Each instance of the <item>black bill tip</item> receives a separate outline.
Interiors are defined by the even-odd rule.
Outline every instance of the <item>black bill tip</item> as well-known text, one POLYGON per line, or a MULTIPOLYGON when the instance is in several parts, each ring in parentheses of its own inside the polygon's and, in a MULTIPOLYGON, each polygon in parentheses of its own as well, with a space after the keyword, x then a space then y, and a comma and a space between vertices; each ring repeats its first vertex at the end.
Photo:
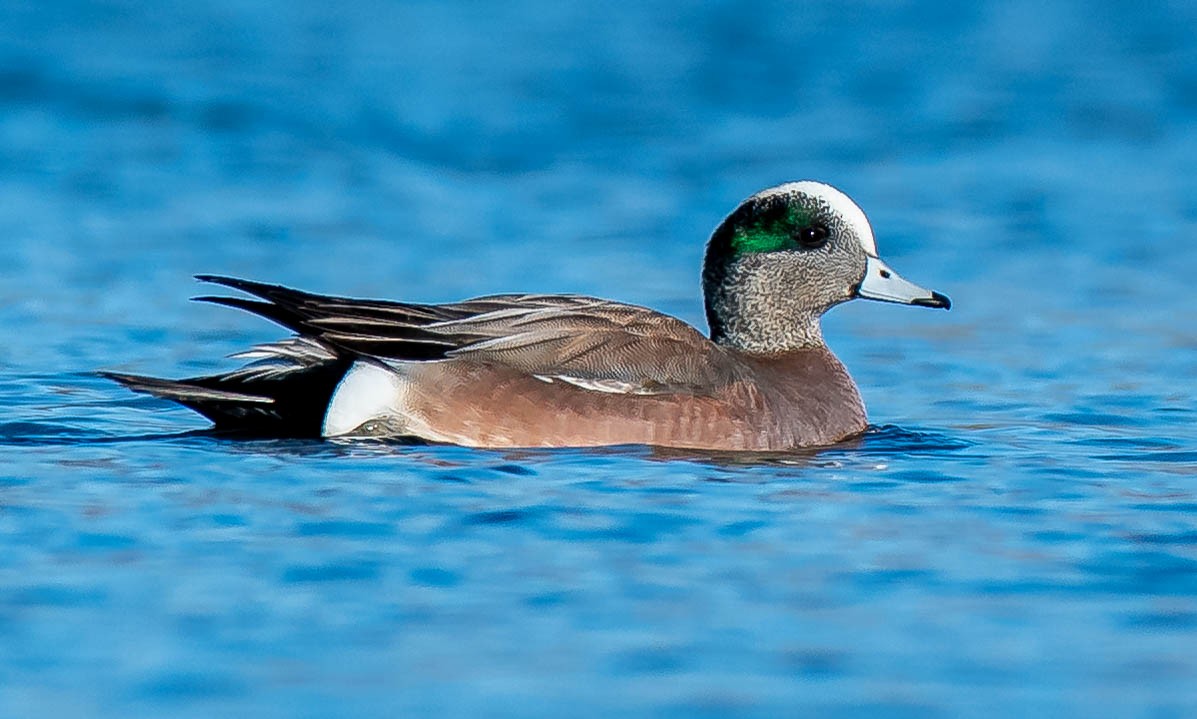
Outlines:
POLYGON ((936 308, 941 308, 945 310, 950 310, 951 306, 951 301, 946 295, 932 291, 930 298, 918 298, 912 301, 911 304, 921 306, 936 308))

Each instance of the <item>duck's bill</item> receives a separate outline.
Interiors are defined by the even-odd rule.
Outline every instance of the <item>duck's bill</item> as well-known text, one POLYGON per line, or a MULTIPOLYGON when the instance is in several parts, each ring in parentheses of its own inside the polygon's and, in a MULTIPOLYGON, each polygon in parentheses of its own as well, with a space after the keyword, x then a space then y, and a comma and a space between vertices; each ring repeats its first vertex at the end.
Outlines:
POLYGON ((871 256, 867 257, 866 275, 857 290, 858 297, 880 301, 938 308, 950 309, 951 301, 946 295, 923 288, 904 279, 878 258, 871 256))

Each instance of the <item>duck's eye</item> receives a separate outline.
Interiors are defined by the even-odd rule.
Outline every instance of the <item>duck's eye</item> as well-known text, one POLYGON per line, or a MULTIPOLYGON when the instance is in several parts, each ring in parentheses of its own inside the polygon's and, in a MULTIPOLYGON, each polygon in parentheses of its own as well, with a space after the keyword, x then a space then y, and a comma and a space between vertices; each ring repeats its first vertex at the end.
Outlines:
POLYGON ((816 249, 822 247, 827 243, 830 234, 828 228, 822 224, 815 224, 808 227, 804 227, 799 230, 797 234, 797 240, 802 247, 808 249, 816 249))

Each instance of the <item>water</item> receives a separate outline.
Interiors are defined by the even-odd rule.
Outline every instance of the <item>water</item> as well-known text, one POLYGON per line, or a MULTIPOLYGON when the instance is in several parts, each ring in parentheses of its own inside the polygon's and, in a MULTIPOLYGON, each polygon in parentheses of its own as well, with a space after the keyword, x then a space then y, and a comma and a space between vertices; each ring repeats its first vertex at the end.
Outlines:
POLYGON ((582 7, 527 0, 493 7, 471 3, 7 2, 0 27, 0 716, 662 716, 1187 716, 1197 712, 1197 257, 1197 54, 1194 5, 1057 2, 766 5, 641 3, 582 7), (696 279, 704 237, 744 195, 805 176, 842 186, 870 213, 883 255, 907 278, 953 297, 951 314, 857 302, 827 317, 826 336, 858 380, 876 426, 865 438, 823 451, 766 457, 698 456, 644 449, 494 452, 448 447, 212 440, 196 415, 96 379, 97 367, 174 376, 232 368, 222 356, 282 333, 246 314, 190 303, 193 272, 228 273, 334 293, 438 301, 505 290, 587 292, 650 305, 702 324, 696 279))

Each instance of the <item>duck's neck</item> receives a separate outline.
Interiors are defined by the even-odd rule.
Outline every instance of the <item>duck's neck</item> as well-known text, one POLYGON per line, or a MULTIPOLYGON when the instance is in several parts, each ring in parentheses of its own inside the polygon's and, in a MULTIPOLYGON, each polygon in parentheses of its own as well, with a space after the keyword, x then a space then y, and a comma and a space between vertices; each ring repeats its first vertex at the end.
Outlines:
POLYGON ((736 265, 719 272, 704 272, 704 287, 706 299, 706 312, 712 340, 719 344, 755 354, 769 354, 825 347, 818 314, 802 304, 801 298, 777 289, 786 285, 768 273, 746 271, 736 265))

